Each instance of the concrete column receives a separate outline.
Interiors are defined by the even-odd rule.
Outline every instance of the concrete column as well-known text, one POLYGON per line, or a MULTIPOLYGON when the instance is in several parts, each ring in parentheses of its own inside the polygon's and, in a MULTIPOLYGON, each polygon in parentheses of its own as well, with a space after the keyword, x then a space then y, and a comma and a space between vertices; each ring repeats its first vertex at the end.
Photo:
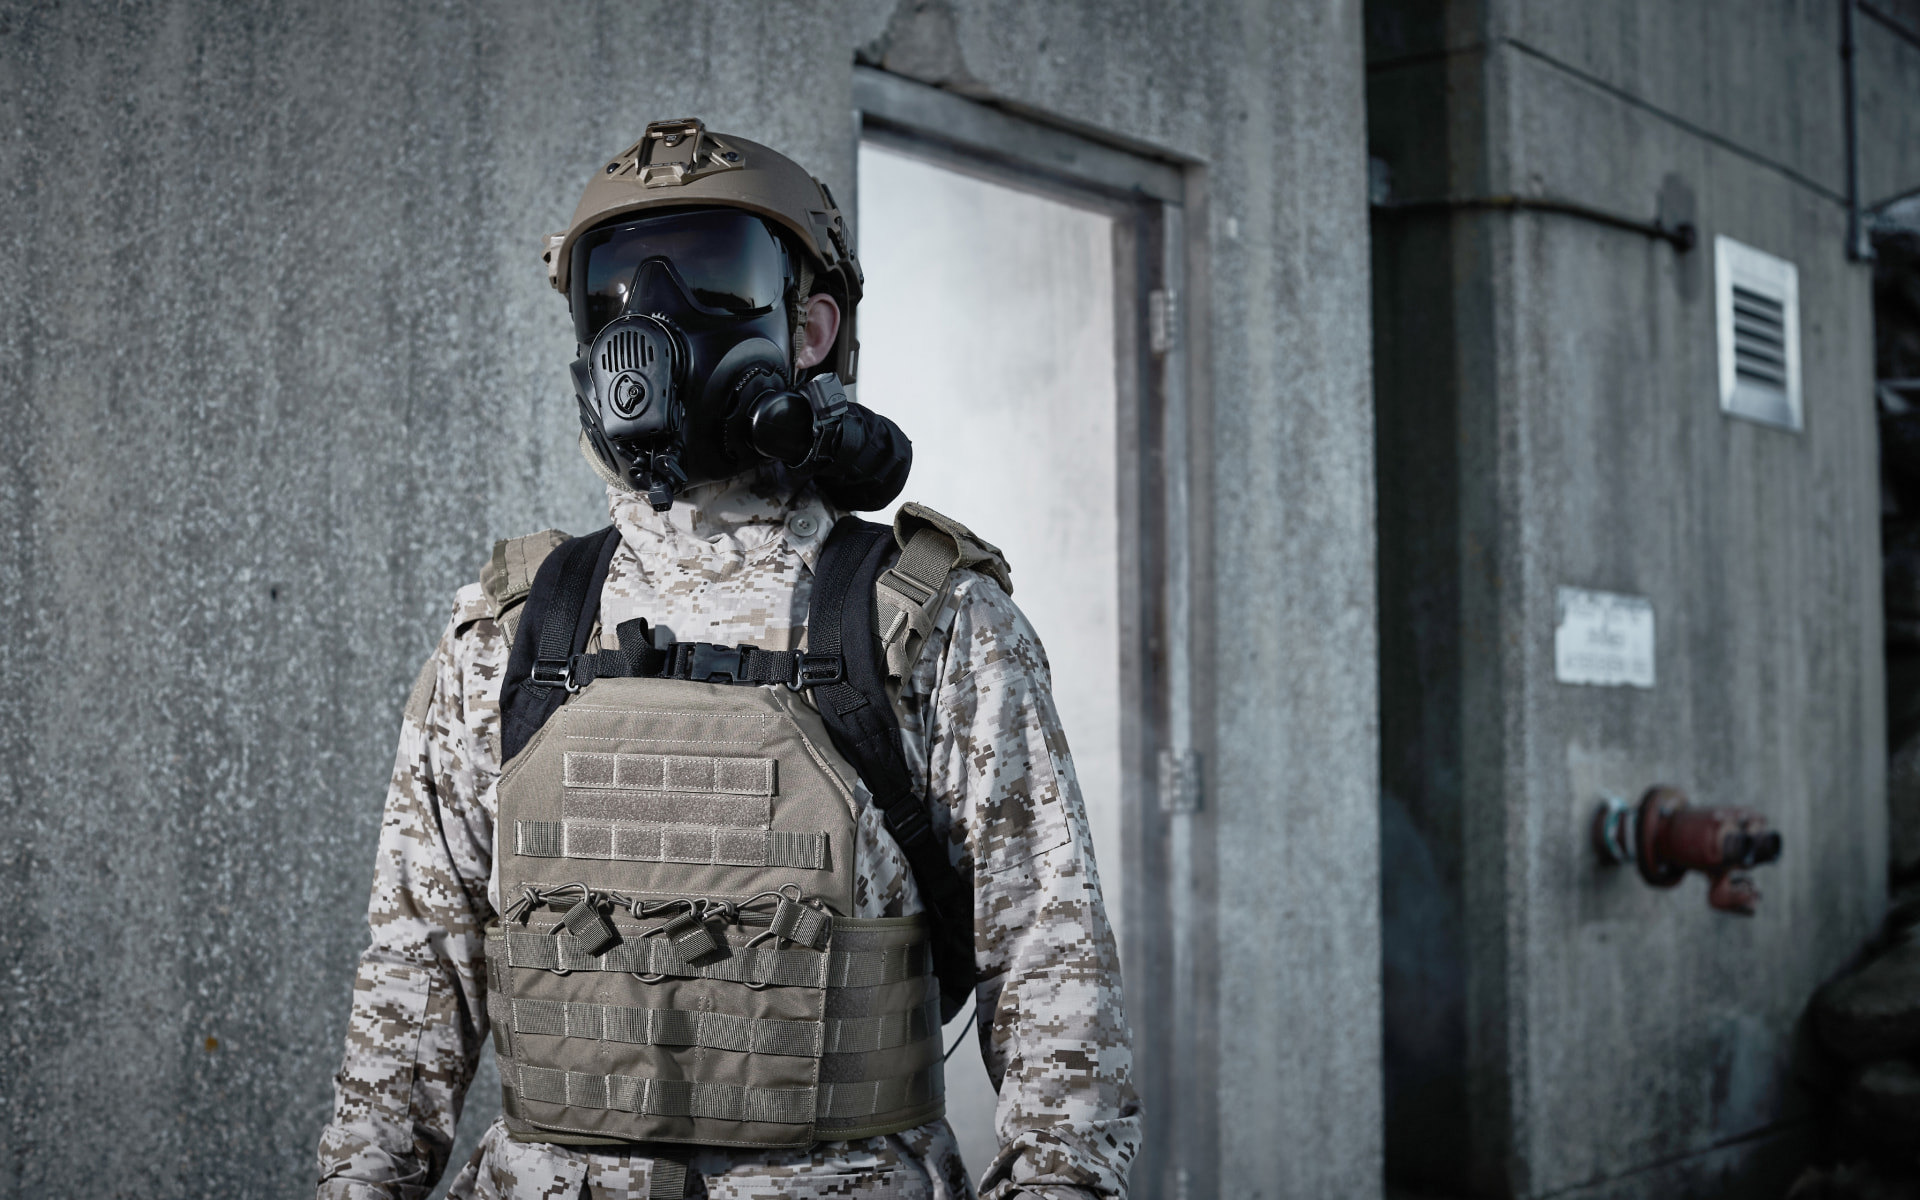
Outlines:
POLYGON ((1579 1197, 1776 1195, 1808 1150, 1807 1100, 1794 1068, 1796 1024, 1812 989, 1849 957, 1878 920, 1885 887, 1884 742, 1871 328, 1865 270, 1845 260, 1837 19, 1828 8, 1758 10, 1710 4, 1549 5, 1514 2, 1370 5, 1370 134, 1394 203, 1551 196, 1638 220, 1697 225, 1695 250, 1579 216, 1434 205, 1376 212, 1374 262, 1380 434, 1383 818, 1389 1178, 1448 1194, 1579 1197), (1766 897, 1751 921, 1709 911, 1698 878, 1671 893, 1649 890, 1631 871, 1597 866, 1586 825, 1604 794, 1633 798, 1661 781, 1687 787, 1699 801, 1758 807, 1785 835, 1785 859, 1756 875, 1766 897), (1797 263, 1806 427, 1793 433, 1723 415, 1718 402, 1712 239, 1726 235, 1797 263), (1655 611, 1657 678, 1651 690, 1559 682, 1553 641, 1562 586, 1645 596, 1655 611))

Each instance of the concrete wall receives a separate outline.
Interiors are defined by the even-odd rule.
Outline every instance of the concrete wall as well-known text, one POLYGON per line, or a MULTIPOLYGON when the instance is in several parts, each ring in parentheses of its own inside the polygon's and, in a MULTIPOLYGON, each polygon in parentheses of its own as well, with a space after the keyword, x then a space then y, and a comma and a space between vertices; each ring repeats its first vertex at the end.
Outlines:
POLYGON ((0 645, 0 768, 5 777, 5 1040, 0 1195, 288 1195, 304 1189, 340 1046, 394 727, 409 679, 493 536, 596 522, 595 488, 573 454, 566 323, 534 257, 540 235, 563 224, 586 172, 653 118, 691 113, 793 153, 850 196, 849 75, 856 49, 894 32, 898 65, 1201 161, 1211 219, 1198 225, 1214 456, 1202 513, 1219 557, 1208 584, 1227 668, 1213 675, 1212 797, 1196 850, 1214 942, 1207 1057, 1188 1064, 1210 1118, 1189 1195, 1370 1195, 1379 1182, 1371 517, 1359 5, 1195 3, 1174 20, 1153 3, 962 2, 233 5, 182 0, 145 5, 0 3, 0 375, 8 418, 0 428, 0 592, 11 629, 0 645))
MULTIPOLYGON (((1395 199, 1513 194, 1563 197, 1637 218, 1695 221, 1703 244, 1689 254, 1636 234, 1563 216, 1474 212, 1379 213, 1374 224, 1380 440, 1388 1176, 1454 1194, 1585 1197, 1778 1195, 1806 1149, 1806 1096, 1796 1081, 1796 1024, 1813 987, 1842 964, 1877 923, 1885 887, 1884 733, 1869 272, 1846 259, 1837 14, 1825 3, 1553 4, 1490 0, 1438 6, 1384 3, 1369 6, 1371 150, 1390 165, 1395 199), (1593 863, 1586 824, 1602 793, 1634 797, 1656 781, 1685 785, 1698 800, 1758 807, 1785 833, 1785 860, 1758 873, 1766 899, 1750 922, 1708 911, 1698 879, 1668 894, 1593 863), (1711 239, 1722 233, 1797 262, 1807 428, 1797 435, 1723 417, 1717 407, 1711 239), (1658 618, 1658 685, 1650 691, 1569 686, 1554 682, 1555 592, 1561 584, 1650 596, 1658 618)), ((1875 104, 1920 104, 1911 86, 1876 76, 1875 104)), ((1888 179, 1913 149, 1869 140, 1888 179)), ((1868 130, 1898 123, 1890 108, 1869 108, 1868 130)))

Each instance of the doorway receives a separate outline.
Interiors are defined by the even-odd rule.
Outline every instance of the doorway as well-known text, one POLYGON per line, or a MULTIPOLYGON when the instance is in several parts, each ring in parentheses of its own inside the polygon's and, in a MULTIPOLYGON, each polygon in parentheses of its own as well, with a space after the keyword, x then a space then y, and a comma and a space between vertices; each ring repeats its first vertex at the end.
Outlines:
MULTIPOLYGON (((1191 808, 1169 793, 1191 751, 1186 583, 1186 513, 1184 368, 1177 289, 1186 180, 1179 168, 863 67, 854 80, 860 123, 856 236, 867 283, 860 314, 859 401, 897 420, 915 442, 915 464, 905 496, 960 520, 1007 554, 1018 604, 1041 638, 1088 813, 1097 870, 1119 943, 1136 1051, 1135 1074, 1149 1112, 1181 1108, 1179 1014, 1192 1009, 1191 956, 1175 954, 1187 886, 1178 865, 1191 808)), ((964 1018, 948 1025, 948 1115, 976 1179, 995 1155, 995 1094, 964 1018)), ((1134 1173, 1136 1195, 1171 1195, 1183 1189, 1165 1148, 1178 1140, 1171 1121, 1155 1123, 1134 1173)))
MULTIPOLYGON (((861 401, 896 420, 915 442, 915 461, 907 498, 951 516, 1001 548, 1014 570, 1016 599, 1046 647, 1056 700, 1089 812, 1095 859, 1118 934, 1123 918, 1119 738, 1118 549, 1111 216, 954 170, 871 141, 861 145, 859 252, 868 281, 862 304, 861 401)), ((948 1066, 949 1114, 970 1170, 981 1171, 994 1153, 992 1092, 975 1038, 949 1027, 949 1043, 962 1039, 948 1066)))

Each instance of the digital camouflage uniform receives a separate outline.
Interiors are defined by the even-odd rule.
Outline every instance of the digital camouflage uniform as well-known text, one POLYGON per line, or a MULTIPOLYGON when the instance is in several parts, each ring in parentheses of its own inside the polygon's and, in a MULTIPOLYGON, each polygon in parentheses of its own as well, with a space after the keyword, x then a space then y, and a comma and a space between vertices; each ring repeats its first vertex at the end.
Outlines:
MULTIPOLYGON (((984 1061, 1000 1088, 995 1122, 1001 1149, 985 1176, 985 1198, 1121 1196, 1140 1132, 1115 943, 1100 897, 1086 816, 1037 635, 1003 590, 983 574, 962 569, 899 700, 908 763, 959 868, 972 877, 984 1061)), ((483 931, 500 906, 493 864, 500 693, 508 640, 479 584, 458 592, 451 621, 409 702, 384 816, 370 910, 371 944, 361 961, 334 1110, 319 1149, 320 1197, 425 1197, 446 1162, 463 1096, 488 1033, 483 931)), ((668 513, 655 513, 640 496, 608 490, 621 541, 602 593, 605 626, 643 615, 680 640, 792 648, 802 641, 813 565, 836 515, 809 489, 785 503, 760 485, 739 481, 690 489, 668 513)), ((945 1120, 895 1135, 794 1151, 703 1150, 691 1165, 715 1200, 834 1197, 960 1198, 975 1195, 945 1120)), ((479 1197, 646 1197, 650 1162, 644 1155, 513 1141, 497 1119, 451 1186, 453 1197, 479 1197)), ((901 916, 921 909, 912 874, 871 805, 857 816, 855 916, 901 916)))

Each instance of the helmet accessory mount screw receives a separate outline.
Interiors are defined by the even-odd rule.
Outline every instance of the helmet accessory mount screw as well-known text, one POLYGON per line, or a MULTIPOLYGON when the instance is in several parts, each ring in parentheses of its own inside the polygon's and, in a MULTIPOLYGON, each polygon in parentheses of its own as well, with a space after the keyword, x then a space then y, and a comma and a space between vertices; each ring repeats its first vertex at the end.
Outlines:
POLYGON ((706 130, 702 121, 696 117, 650 124, 640 142, 631 153, 639 169, 639 178, 643 187, 652 188, 682 186, 716 172, 737 169, 742 165, 742 156, 706 130))

